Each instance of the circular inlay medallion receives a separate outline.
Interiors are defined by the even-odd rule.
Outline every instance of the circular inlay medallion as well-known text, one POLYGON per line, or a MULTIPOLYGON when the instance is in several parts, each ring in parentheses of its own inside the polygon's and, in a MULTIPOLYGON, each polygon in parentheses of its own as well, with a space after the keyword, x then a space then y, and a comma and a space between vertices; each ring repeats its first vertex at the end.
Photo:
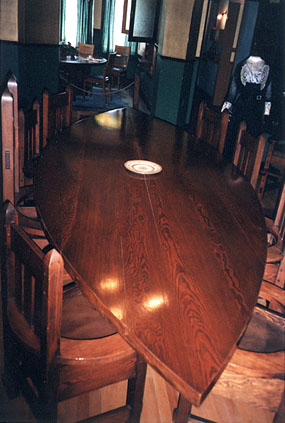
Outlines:
POLYGON ((132 160, 124 163, 125 168, 130 171, 139 174, 151 175, 156 174, 162 171, 162 166, 156 163, 150 161, 142 160, 132 160))

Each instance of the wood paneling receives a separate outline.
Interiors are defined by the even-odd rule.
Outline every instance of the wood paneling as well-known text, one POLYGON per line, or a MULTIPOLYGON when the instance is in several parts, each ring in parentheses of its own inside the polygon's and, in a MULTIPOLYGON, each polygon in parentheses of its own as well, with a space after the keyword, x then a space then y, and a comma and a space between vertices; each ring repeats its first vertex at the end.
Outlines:
POLYGON ((193 5, 194 5, 194 0, 167 0, 167 10, 164 9, 163 20, 165 22, 164 29, 164 37, 162 45, 161 55, 179 59, 185 59, 189 35, 189 30, 191 21, 193 5))
POLYGON ((23 0, 0 0, 0 39, 10 41, 18 41, 26 43, 51 44, 58 44, 59 40, 59 18, 60 4, 59 0, 54 0, 49 2, 34 0, 25 1, 23 0))

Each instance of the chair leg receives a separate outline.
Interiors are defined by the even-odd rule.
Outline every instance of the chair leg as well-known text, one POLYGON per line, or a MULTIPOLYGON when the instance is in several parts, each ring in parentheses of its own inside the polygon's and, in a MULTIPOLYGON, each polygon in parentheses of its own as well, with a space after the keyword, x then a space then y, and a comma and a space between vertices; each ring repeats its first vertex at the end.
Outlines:
POLYGON ((48 372, 44 365, 41 370, 42 372, 41 379, 43 382, 41 386, 39 394, 39 398, 41 414, 40 418, 41 418, 43 422, 52 423, 52 422, 56 423, 57 421, 58 406, 57 397, 57 389, 59 382, 59 376, 58 372, 56 368, 50 368, 48 372))
POLYGON ((138 357, 136 367, 136 374, 135 378, 129 379, 128 382, 127 401, 127 405, 131 408, 130 419, 130 423, 139 423, 143 405, 144 388, 146 376, 146 370, 147 366, 145 362, 142 357, 138 357))
POLYGON ((188 420, 191 412, 191 403, 180 394, 179 397, 177 407, 174 411, 173 414, 173 423, 187 423, 188 420))
POLYGON ((107 104, 107 100, 106 93, 105 84, 104 81, 102 86, 104 98, 105 104, 107 104))
POLYGON ((4 371, 2 375, 2 382, 7 395, 9 399, 14 399, 20 395, 20 376, 19 363, 16 357, 15 350, 15 346, 12 340, 12 335, 8 326, 7 322, 4 323, 5 326, 3 331, 4 345, 4 371))
POLYGON ((109 92, 110 101, 112 101, 112 90, 111 83, 109 80, 109 86, 108 84, 109 92))
POLYGON ((83 88, 83 101, 85 101, 86 89, 86 83, 84 83, 83 88))
POLYGON ((284 423, 285 417, 285 392, 283 392, 282 398, 280 403, 279 408, 277 412, 274 417, 273 423, 284 423))

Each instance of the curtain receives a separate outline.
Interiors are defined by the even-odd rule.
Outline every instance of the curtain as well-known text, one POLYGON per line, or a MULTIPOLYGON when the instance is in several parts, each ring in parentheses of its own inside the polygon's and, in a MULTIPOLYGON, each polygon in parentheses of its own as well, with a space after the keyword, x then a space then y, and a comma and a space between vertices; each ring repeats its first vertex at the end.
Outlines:
POLYGON ((137 49, 138 43, 136 42, 128 42, 128 37, 126 34, 125 44, 126 46, 130 46, 130 53, 131 55, 135 55, 137 53, 137 49))
MULTIPOLYGON (((107 53, 112 52, 114 47, 114 30, 115 12, 116 0, 105 0, 104 18, 103 22, 102 41, 102 52, 107 53)), ((137 42, 128 42, 128 37, 126 34, 124 42, 124 46, 131 46, 131 54, 136 54, 137 50, 137 42)))
POLYGON ((113 50, 114 28, 115 3, 115 0, 106 0, 105 2, 104 19, 103 23, 102 44, 102 49, 104 53, 108 53, 113 50))
POLYGON ((77 7, 77 42, 91 44, 93 43, 93 0, 78 0, 77 7))

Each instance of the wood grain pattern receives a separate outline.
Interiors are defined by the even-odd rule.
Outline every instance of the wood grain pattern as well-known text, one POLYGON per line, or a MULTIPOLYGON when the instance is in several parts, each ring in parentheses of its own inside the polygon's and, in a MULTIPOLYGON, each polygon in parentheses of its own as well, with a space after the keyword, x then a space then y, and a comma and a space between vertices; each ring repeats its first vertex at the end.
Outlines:
POLYGON ((102 314, 112 321, 124 338, 160 373, 193 404, 199 405, 214 384, 230 358, 247 323, 256 301, 263 273, 266 254, 266 236, 264 219, 257 196, 235 167, 218 158, 210 146, 192 143, 188 134, 176 127, 132 109, 120 109, 92 117, 73 125, 63 133, 60 142, 47 146, 42 158, 36 180, 36 198, 38 209, 49 237, 63 255, 69 269, 76 277, 83 292, 102 314), (164 168, 160 174, 149 177, 130 173, 123 167, 124 161, 142 158, 159 163, 164 168))

